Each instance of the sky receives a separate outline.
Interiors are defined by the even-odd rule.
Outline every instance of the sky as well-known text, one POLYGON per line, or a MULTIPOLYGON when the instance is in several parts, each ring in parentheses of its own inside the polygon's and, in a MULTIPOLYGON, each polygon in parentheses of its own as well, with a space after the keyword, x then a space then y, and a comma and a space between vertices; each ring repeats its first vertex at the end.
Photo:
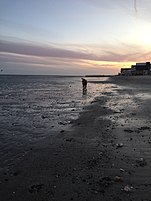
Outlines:
POLYGON ((117 74, 121 67, 129 67, 137 62, 142 62, 151 61, 151 0, 65 0, 0 0, 0 73, 11 74, 39 74, 62 75, 75 75, 98 74, 117 74))

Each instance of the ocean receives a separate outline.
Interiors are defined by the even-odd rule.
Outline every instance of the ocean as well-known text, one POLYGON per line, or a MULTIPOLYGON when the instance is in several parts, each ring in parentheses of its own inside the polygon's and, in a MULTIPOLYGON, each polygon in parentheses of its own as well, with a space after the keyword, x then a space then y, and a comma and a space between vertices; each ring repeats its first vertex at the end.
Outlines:
POLYGON ((16 160, 24 156, 31 148, 33 144, 42 139, 52 135, 68 126, 73 120, 77 119, 84 106, 90 103, 96 96, 100 96, 105 86, 101 84, 97 81, 102 81, 108 78, 88 78, 88 86, 87 93, 83 94, 81 79, 81 77, 63 76, 36 75, 36 76, 29 75, 24 76, 20 75, 1 75, 0 78, 0 164, 0 168, 2 169, 14 164, 16 160))

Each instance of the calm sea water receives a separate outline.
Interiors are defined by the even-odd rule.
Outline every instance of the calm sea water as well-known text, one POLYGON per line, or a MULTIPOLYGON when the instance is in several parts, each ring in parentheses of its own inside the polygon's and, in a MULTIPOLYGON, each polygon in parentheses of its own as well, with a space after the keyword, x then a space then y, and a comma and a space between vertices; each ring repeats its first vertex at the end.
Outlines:
MULTIPOLYGON (((54 131, 57 131, 62 129, 66 126, 73 120, 77 118, 83 106, 87 104, 91 101, 102 92, 104 85, 94 82, 88 83, 88 89, 87 94, 83 95, 82 86, 80 77, 51 76, 6 76, 2 75, 4 76, 0 76, 0 163, 1 168, 9 164, 11 164, 16 160, 24 155, 25 152, 29 150, 36 141, 46 137, 55 133, 54 131)), ((103 80, 107 78, 91 78, 91 80, 103 80)))

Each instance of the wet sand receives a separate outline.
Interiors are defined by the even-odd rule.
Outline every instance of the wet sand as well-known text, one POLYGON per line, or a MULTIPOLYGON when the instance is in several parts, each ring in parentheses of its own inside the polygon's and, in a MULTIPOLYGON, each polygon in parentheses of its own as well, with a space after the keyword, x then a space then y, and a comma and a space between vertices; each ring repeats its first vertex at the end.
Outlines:
MULTIPOLYGON (((0 179, 0 197, 2 201, 49 201, 67 201, 71 200, 80 201, 151 201, 151 86, 151 77, 146 76, 142 77, 118 77, 110 78, 108 83, 112 84, 112 90, 104 92, 101 96, 96 98, 89 106, 84 107, 83 111, 80 115, 79 118, 70 124, 68 129, 61 130, 57 136, 52 136, 47 139, 43 140, 31 148, 28 154, 14 166, 1 172, 0 179)), ((107 82, 103 82, 105 83, 107 88, 107 82)))

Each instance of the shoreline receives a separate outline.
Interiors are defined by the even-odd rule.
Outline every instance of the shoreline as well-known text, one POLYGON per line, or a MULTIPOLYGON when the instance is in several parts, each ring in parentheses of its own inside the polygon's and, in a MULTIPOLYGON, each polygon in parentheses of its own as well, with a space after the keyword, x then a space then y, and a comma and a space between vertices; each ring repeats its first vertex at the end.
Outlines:
POLYGON ((151 138, 150 134, 151 128, 151 110, 150 106, 151 100, 151 88, 150 90, 151 77, 145 81, 144 79, 121 77, 111 77, 107 82, 112 84, 112 91, 105 91, 81 112, 79 118, 73 122, 69 129, 63 130, 56 136, 52 136, 38 143, 38 145, 33 146, 31 150, 17 165, 2 173, 0 180, 0 196, 6 201, 11 200, 17 201, 36 200, 40 201, 44 200, 65 201, 71 200, 82 201, 97 201, 101 200, 106 201, 140 201, 144 200, 149 201, 151 194, 151 182, 150 184, 151 175, 150 171, 151 165, 151 138))

